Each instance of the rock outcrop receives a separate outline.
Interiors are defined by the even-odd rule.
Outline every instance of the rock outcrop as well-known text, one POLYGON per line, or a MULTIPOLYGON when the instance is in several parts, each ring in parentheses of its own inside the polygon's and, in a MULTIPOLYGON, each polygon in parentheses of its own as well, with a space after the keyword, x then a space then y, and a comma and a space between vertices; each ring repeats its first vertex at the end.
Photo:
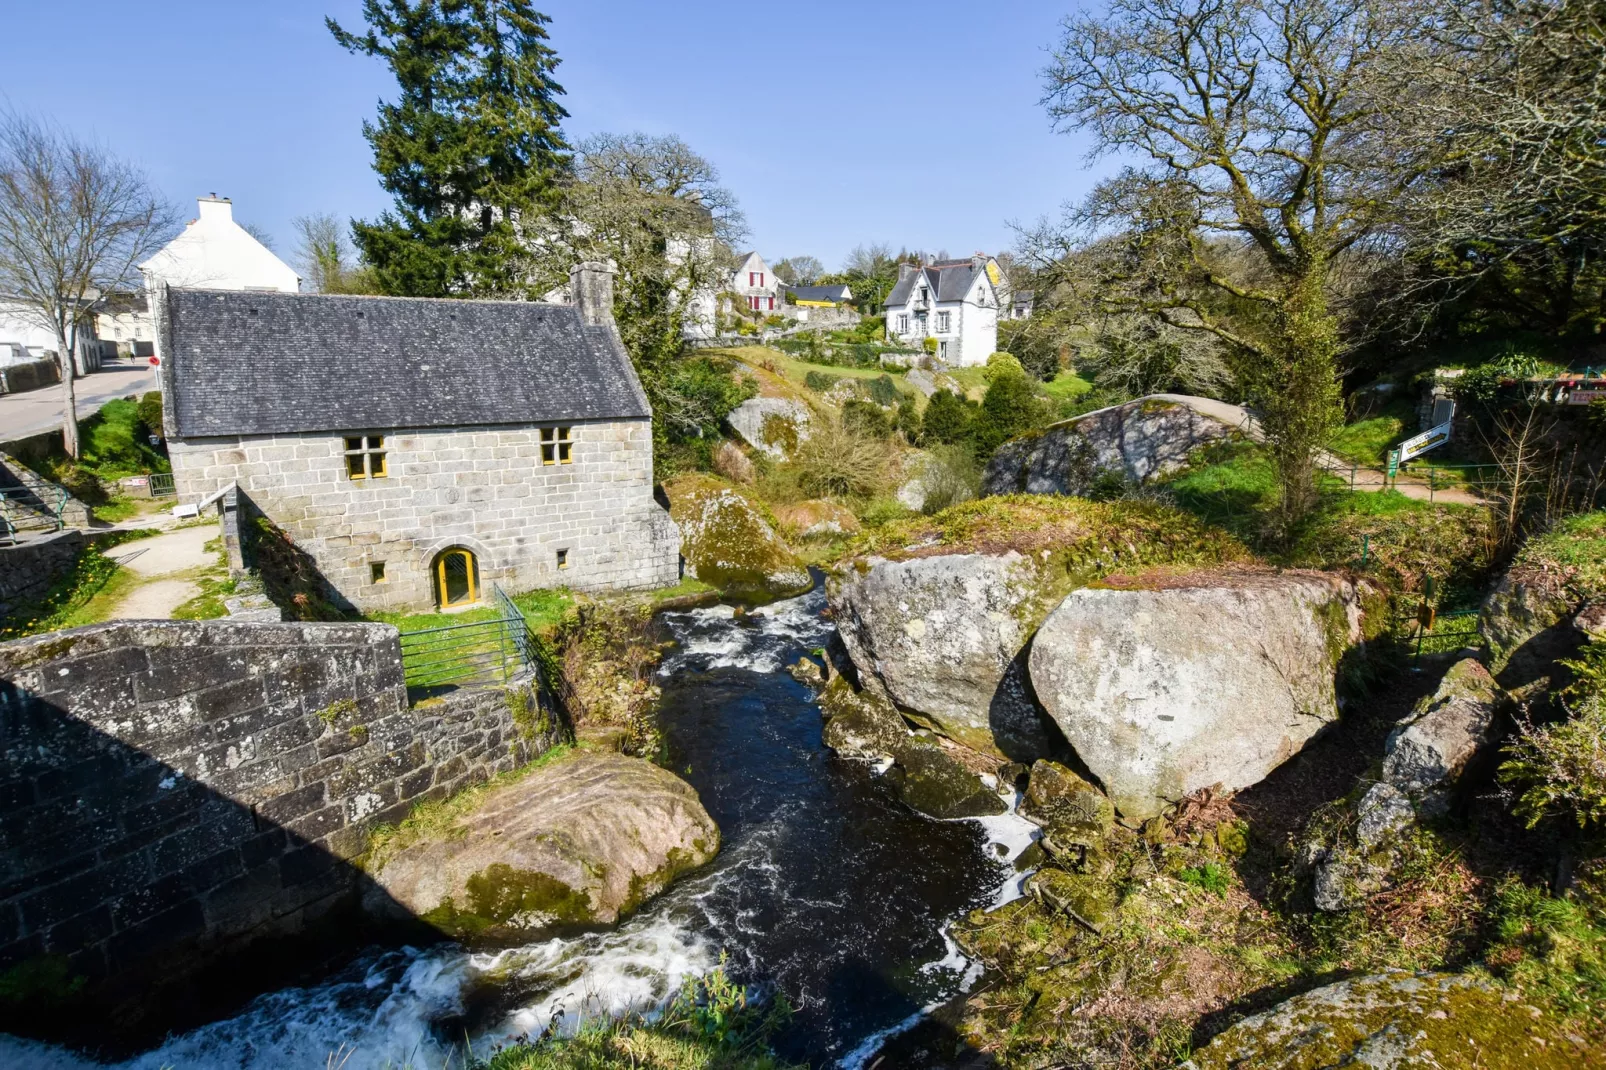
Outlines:
POLYGON ((727 416, 727 422, 733 431, 751 446, 774 460, 784 460, 798 445, 810 436, 811 415, 807 405, 795 399, 761 396, 750 398, 739 405, 727 416))
POLYGON ((1039 760, 1032 766, 1026 791, 1019 807, 1020 814, 1041 826, 1056 848, 1091 847, 1097 844, 1111 831, 1115 817, 1113 806, 1103 793, 1067 767, 1051 761, 1039 760))
POLYGON ((1334 673, 1340 656, 1364 638, 1364 603, 1375 601, 1371 591, 1332 574, 1242 571, 1173 576, 1151 587, 1080 589, 1069 594, 1039 628, 1030 653, 1030 678, 1037 696, 1083 762, 1102 784, 1124 818, 1136 822, 1159 814, 1171 802, 1212 785, 1232 792, 1258 782, 1337 716, 1334 673))
POLYGON ((890 764, 886 773, 902 801, 913 809, 940 819, 986 816, 1004 812, 1007 808, 1002 799, 934 740, 913 734, 901 716, 886 699, 872 692, 855 691, 844 677, 836 676, 820 695, 820 705, 828 719, 823 730, 823 742, 843 757, 890 764))
POLYGON ((813 581, 808 571, 779 538, 765 509, 733 487, 706 475, 691 473, 677 477, 664 485, 672 517, 681 532, 681 552, 692 575, 737 597, 768 599, 787 597, 809 590, 813 581))
POLYGON ((546 765, 509 784, 489 790, 472 809, 429 836, 409 839, 405 829, 396 847, 382 850, 374 868, 375 892, 369 896, 368 908, 379 913, 401 907, 458 940, 488 944, 519 942, 563 926, 613 924, 664 889, 678 875, 712 860, 719 847, 719 830, 690 785, 651 763, 622 755, 583 752, 546 765))
POLYGON ((1229 438, 1237 429, 1222 420, 1199 411, 1173 395, 1154 395, 1090 413, 1002 444, 989 461, 984 476, 982 493, 992 495, 1022 492, 1036 494, 1085 494, 1102 474, 1111 473, 1136 484, 1169 474, 1186 464, 1191 454, 1202 446, 1229 438))
POLYGON ((1588 1054, 1558 1028, 1553 1019, 1489 982, 1462 975, 1435 973, 1413 974, 1397 971, 1354 978, 1297 995, 1266 1012, 1247 1017, 1213 1039, 1184 1065, 1188 1070, 1245 1070, 1262 1067, 1283 1070, 1328 1070, 1339 1067, 1364 1067, 1387 1070, 1427 1067, 1478 1067, 1487 1070, 1554 1070, 1585 1065, 1588 1054))
POLYGON ((1015 662, 1035 622, 1026 610, 1041 585, 1034 562, 1012 551, 999 555, 965 554, 925 557, 902 561, 868 558, 864 568, 840 573, 827 588, 843 642, 854 662, 902 708, 933 729, 969 747, 1026 761, 1048 753, 1048 736, 1015 662))
POLYGON ((932 517, 887 526, 873 541, 878 552, 847 561, 828 578, 827 593, 844 644, 867 688, 887 695, 909 718, 971 748, 1025 763, 1050 754, 1050 732, 1032 695, 1022 652, 1040 622, 1068 591, 1122 569, 1243 560, 1248 554, 1233 539, 1163 505, 1133 502, 1100 503, 1064 497, 1006 497, 963 503, 932 517))
POLYGON ((1479 628, 1488 650, 1487 664, 1506 689, 1534 688, 1540 692, 1557 672, 1555 661, 1573 655, 1579 644, 1595 630, 1597 614, 1590 603, 1606 601, 1606 510, 1565 518, 1550 531, 1528 541, 1480 610, 1479 628))
POLYGON ((1410 798, 1419 812, 1430 815, 1444 812, 1448 804, 1450 788, 1482 747, 1488 744, 1501 699, 1499 687, 1481 663, 1468 657, 1455 665, 1444 676, 1435 694, 1419 703, 1412 715, 1393 730, 1387 740, 1381 780, 1410 798))

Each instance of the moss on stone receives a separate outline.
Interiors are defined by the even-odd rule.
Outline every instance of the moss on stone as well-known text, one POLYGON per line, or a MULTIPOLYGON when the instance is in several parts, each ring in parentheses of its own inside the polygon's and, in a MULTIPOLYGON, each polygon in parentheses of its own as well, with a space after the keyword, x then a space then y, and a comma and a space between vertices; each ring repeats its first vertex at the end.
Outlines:
POLYGON ((682 552, 696 577, 739 597, 770 598, 799 594, 813 584, 808 571, 776 535, 776 520, 763 505, 724 482, 699 473, 687 473, 664 485, 670 501, 671 514, 682 534, 682 552))
POLYGON ((424 920, 445 934, 457 939, 493 940, 501 936, 519 940, 531 932, 560 926, 593 924, 596 919, 588 896, 546 873, 517 869, 499 862, 469 877, 465 883, 466 903, 461 907, 450 897, 424 915, 424 920))

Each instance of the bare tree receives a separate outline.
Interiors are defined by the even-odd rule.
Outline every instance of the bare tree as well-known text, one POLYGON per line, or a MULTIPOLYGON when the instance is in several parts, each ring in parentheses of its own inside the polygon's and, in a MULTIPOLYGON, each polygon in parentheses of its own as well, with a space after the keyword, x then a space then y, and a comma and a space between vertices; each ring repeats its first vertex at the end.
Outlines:
POLYGON ((775 264, 773 270, 780 280, 790 285, 811 285, 825 273, 823 264, 815 257, 804 255, 785 258, 775 264))
POLYGON ((379 289, 368 268, 358 262, 358 255, 348 236, 348 226, 334 215, 327 212, 294 217, 292 223, 297 235, 294 257, 296 269, 314 292, 336 294, 376 293, 379 289))
POLYGON ((1106 13, 1067 20, 1046 74, 1045 105, 1059 126, 1091 130, 1101 152, 1137 154, 1150 162, 1103 185, 1074 225, 1086 233, 1120 234, 1105 260, 1112 311, 1147 313, 1176 329, 1213 335, 1229 347, 1240 388, 1262 407, 1268 442, 1278 468, 1283 522, 1291 523, 1314 506, 1316 451, 1342 418, 1336 365, 1342 344, 1330 290, 1335 264, 1376 236, 1417 169, 1391 133, 1397 106, 1384 91, 1394 56, 1419 46, 1411 14, 1389 0, 1113 0, 1106 13))
POLYGON ((79 457, 74 358, 80 323, 90 303, 103 293, 134 288, 138 280, 137 265, 166 241, 177 228, 176 215, 140 170, 111 156, 103 147, 78 139, 40 121, 11 112, 0 113, 0 290, 18 298, 55 337, 64 395, 63 442, 69 456, 79 457))
POLYGON ((883 274, 896 265, 891 247, 884 243, 873 242, 856 246, 850 252, 844 264, 843 273, 871 277, 883 274))
POLYGON ((275 245, 273 236, 266 228, 256 223, 247 221, 240 224, 241 228, 249 234, 270 251, 274 250, 275 245))

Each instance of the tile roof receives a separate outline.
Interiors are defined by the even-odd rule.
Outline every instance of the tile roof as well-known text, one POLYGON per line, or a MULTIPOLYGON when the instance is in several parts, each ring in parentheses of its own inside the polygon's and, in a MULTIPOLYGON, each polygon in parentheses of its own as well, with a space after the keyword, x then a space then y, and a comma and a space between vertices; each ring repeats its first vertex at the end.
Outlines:
POLYGON ((586 327, 574 307, 533 303, 170 289, 165 304, 164 343, 178 434, 185 436, 278 434, 298 432, 526 424, 562 420, 641 418, 650 416, 649 405, 616 333, 608 327, 586 327))

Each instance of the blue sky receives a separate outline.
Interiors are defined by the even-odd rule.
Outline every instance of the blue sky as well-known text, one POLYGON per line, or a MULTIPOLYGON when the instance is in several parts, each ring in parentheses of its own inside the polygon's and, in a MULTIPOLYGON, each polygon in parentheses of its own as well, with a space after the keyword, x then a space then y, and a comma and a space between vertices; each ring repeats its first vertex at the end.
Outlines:
MULTIPOLYGON (((1045 51, 1073 0, 926 0, 919 4, 831 0, 775 5, 706 0, 544 0, 561 66, 570 137, 601 131, 676 133, 716 164, 748 215, 754 245, 768 257, 813 254, 834 270, 855 244, 874 241, 960 255, 1012 245, 1009 220, 1030 220, 1080 196, 1112 165, 1088 166, 1081 135, 1055 135, 1038 101, 1045 51)), ((292 249, 291 218, 311 211, 370 217, 386 207, 360 126, 391 87, 382 63, 342 52, 322 25, 327 13, 353 30, 361 25, 359 0, 189 0, 34 2, 0 0, 0 41, 60 42, 61 48, 9 48, 0 71, 0 100, 98 139, 140 164, 177 203, 211 191, 234 198, 237 218, 267 228, 282 256, 292 249)))

